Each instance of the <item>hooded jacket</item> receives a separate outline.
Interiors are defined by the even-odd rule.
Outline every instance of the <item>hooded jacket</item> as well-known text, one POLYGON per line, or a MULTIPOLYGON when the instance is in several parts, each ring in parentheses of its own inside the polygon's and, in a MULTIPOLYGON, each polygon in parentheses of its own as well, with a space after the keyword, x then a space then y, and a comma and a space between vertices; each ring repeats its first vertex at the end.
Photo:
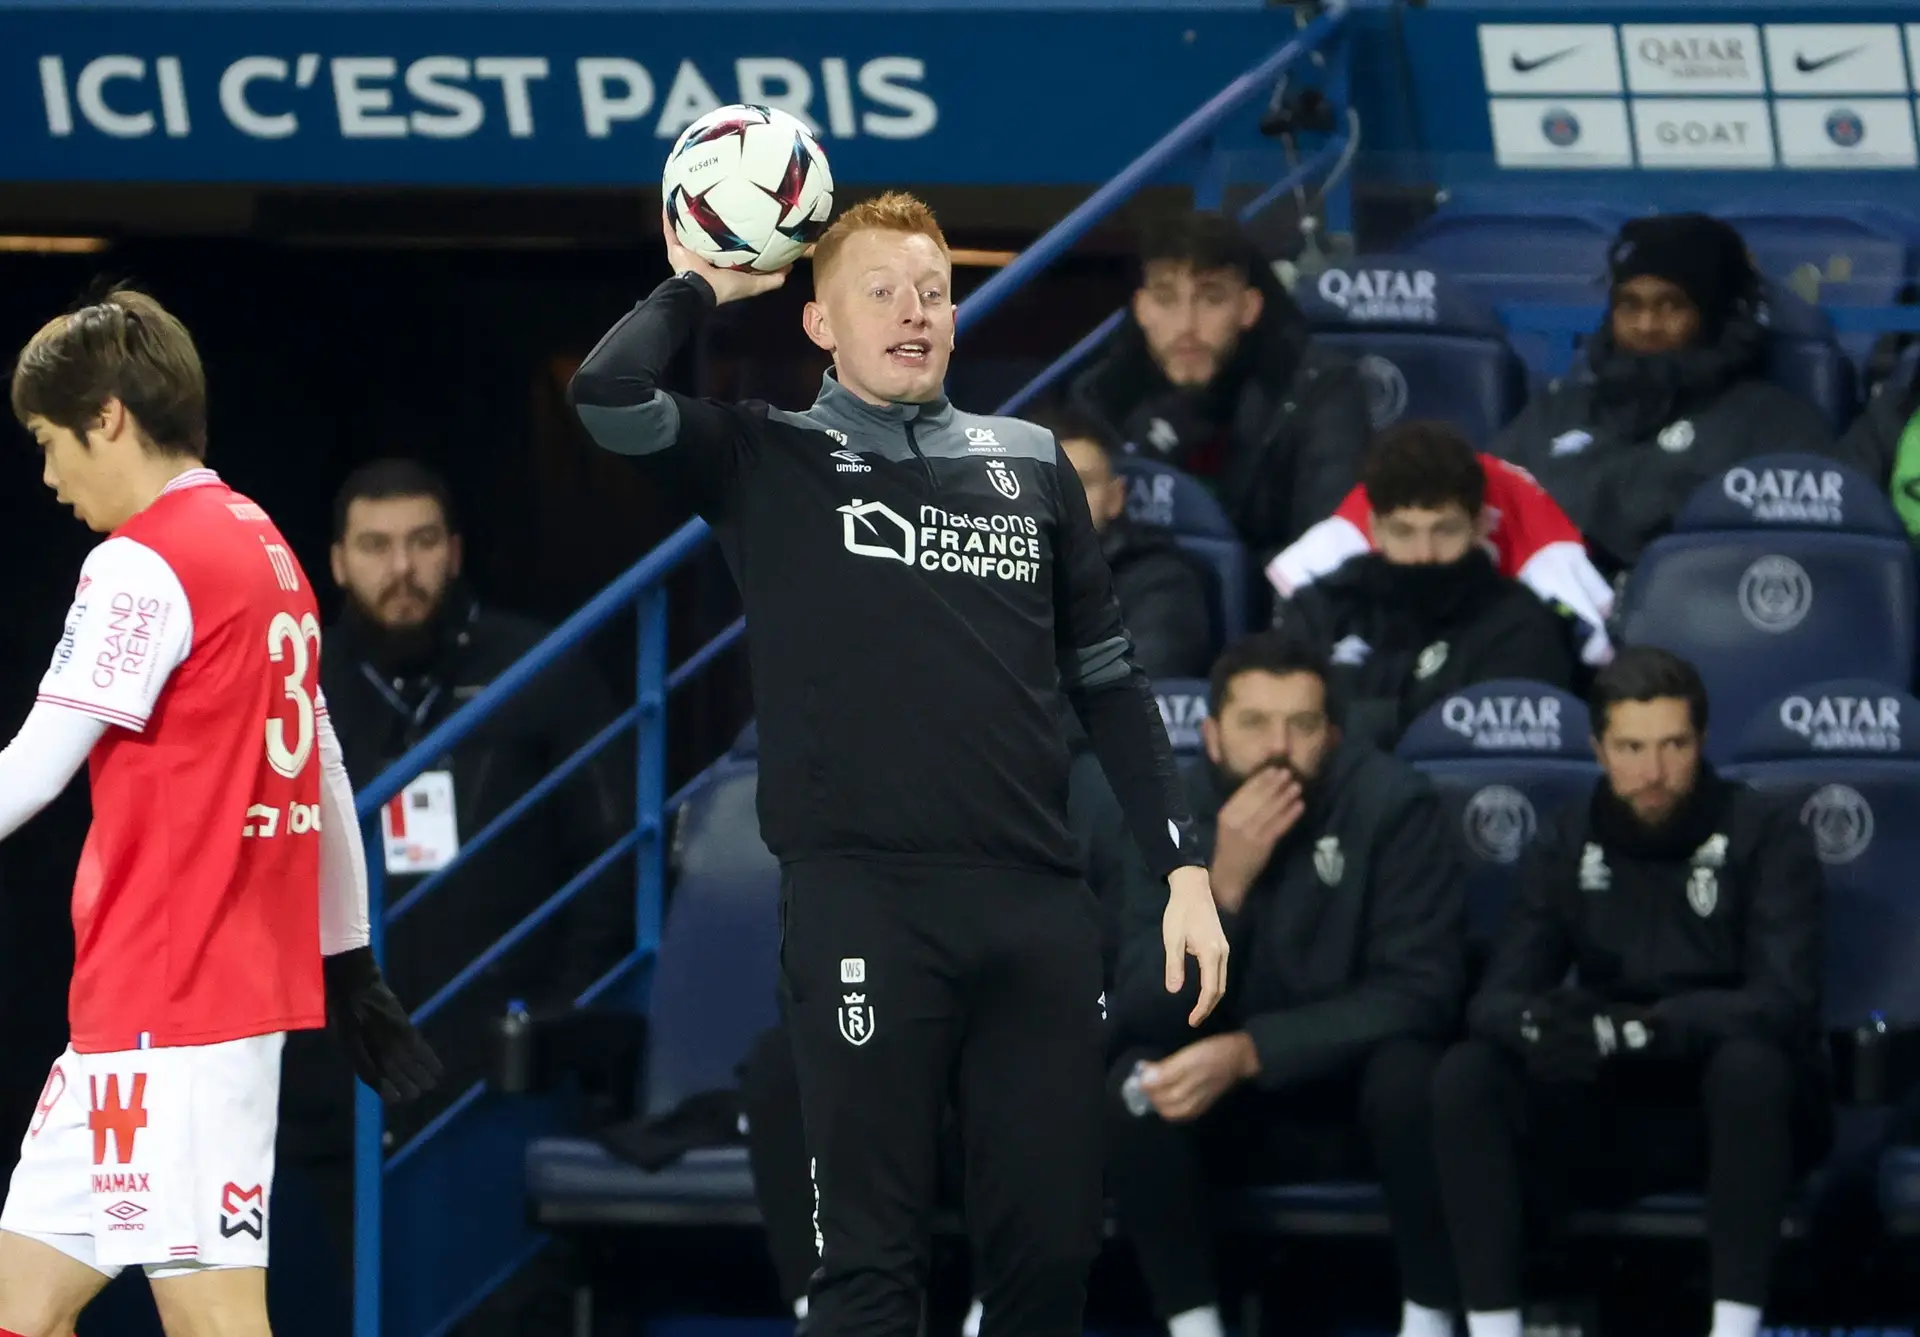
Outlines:
POLYGON ((1499 573, 1487 552, 1474 548, 1456 564, 1397 567, 1376 553, 1353 558, 1331 575, 1299 591, 1279 609, 1275 624, 1299 628, 1329 654, 1331 696, 1345 703, 1344 736, 1390 750, 1413 720, 1435 703, 1473 684, 1504 678, 1528 679, 1571 691, 1575 666, 1568 626, 1527 587, 1499 573))
POLYGON ((1920 502, 1920 480, 1896 478, 1901 439, 1915 415, 1920 413, 1920 365, 1902 382, 1885 382, 1836 444, 1833 454, 1839 461, 1858 470, 1879 485, 1887 488, 1917 538, 1920 531, 1906 512, 1920 502))
POLYGON ((1334 510, 1355 482, 1372 433, 1363 382, 1350 360, 1311 345, 1307 320, 1268 269, 1260 265, 1254 279, 1265 299, 1262 314, 1206 389, 1188 394, 1170 385, 1152 358, 1143 332, 1130 311, 1091 365, 1074 378, 1067 395, 1075 407, 1100 419, 1138 451, 1209 479, 1231 522, 1261 565, 1334 510))
POLYGON ((1527 470, 1561 506, 1583 534, 1603 569, 1618 570, 1634 564, 1650 542, 1664 534, 1696 486, 1744 459, 1770 452, 1832 453, 1832 438, 1825 419, 1813 405, 1765 380, 1770 335, 1757 316, 1742 309, 1725 319, 1716 340, 1666 355, 1636 356, 1618 350, 1608 323, 1589 338, 1583 373, 1555 383, 1534 399, 1492 444, 1491 453, 1527 470))

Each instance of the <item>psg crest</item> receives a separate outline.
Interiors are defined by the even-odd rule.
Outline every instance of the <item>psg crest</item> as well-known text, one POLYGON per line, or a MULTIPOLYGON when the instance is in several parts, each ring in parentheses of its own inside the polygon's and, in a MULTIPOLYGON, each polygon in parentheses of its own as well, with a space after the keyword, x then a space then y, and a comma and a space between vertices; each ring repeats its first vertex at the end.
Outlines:
POLYGON ((840 1034, 851 1046, 863 1046, 872 1037, 874 1021, 874 1010, 864 993, 845 993, 839 1009, 838 1022, 840 1034))

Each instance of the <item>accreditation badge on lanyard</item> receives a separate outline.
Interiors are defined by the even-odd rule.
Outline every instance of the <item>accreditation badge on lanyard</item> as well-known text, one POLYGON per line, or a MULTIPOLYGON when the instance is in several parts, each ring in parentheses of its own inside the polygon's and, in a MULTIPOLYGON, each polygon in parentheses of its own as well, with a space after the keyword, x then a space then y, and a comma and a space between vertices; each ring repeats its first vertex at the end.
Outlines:
POLYGON ((446 866, 459 852, 459 835, 452 774, 445 770, 421 773, 381 810, 387 872, 391 875, 416 875, 434 872, 446 866))
MULTIPOLYGON (((386 870, 389 875, 418 875, 436 872, 452 861, 459 852, 460 842, 453 775, 447 769, 422 772, 380 810, 386 870)), ((396 691, 370 667, 362 664, 363 673, 394 709, 410 718, 416 731, 424 724, 441 692, 437 684, 416 707, 410 709, 396 691)))

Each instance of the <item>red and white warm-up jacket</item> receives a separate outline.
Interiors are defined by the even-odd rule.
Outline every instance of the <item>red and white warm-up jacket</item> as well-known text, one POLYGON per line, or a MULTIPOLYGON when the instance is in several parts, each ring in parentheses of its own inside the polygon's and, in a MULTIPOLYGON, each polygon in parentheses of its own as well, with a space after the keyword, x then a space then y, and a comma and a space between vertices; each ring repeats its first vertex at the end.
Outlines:
MULTIPOLYGON (((1482 453, 1488 531, 1485 544, 1502 574, 1522 581, 1548 602, 1562 606, 1583 624, 1582 658, 1591 665, 1605 664, 1614 653, 1605 626, 1614 604, 1613 590, 1589 559, 1581 533, 1557 503, 1524 469, 1482 453)), ((1283 599, 1373 547, 1369 533, 1370 503, 1363 487, 1355 487, 1331 516, 1313 526, 1269 563, 1265 574, 1283 599)))

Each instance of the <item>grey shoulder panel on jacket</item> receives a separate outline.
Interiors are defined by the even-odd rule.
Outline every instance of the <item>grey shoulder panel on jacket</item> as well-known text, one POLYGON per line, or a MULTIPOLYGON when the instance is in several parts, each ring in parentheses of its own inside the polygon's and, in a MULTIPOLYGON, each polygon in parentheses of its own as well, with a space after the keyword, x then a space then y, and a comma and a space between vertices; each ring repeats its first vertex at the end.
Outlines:
POLYGON ((970 414, 955 410, 950 421, 943 429, 920 442, 923 452, 930 457, 957 458, 979 456, 1007 459, 1030 459, 1052 464, 1057 457, 1053 434, 1045 428, 1018 418, 970 414))
POLYGON ((577 404, 576 412, 582 424, 599 446, 613 453, 631 456, 650 455, 671 447, 676 441, 680 427, 680 413, 676 402, 663 391, 656 390, 649 398, 638 404, 621 406, 577 404))

